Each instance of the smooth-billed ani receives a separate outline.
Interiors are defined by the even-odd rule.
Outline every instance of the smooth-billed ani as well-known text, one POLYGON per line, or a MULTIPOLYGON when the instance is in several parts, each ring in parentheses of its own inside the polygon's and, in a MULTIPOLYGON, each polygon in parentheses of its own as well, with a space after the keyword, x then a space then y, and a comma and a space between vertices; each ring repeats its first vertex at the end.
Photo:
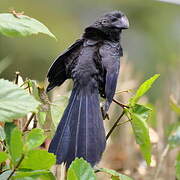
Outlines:
POLYGON ((49 83, 47 90, 48 92, 56 86, 60 86, 65 80, 71 78, 74 82, 72 93, 65 111, 49 147, 49 152, 54 153, 57 157, 57 163, 61 164, 62 162, 66 163, 66 167, 68 168, 72 161, 77 157, 82 157, 86 160, 93 166, 99 161, 104 150, 106 142, 102 116, 100 109, 99 98, 99 94, 106 99, 103 112, 106 114, 114 96, 119 72, 120 62, 120 57, 123 53, 120 43, 120 35, 123 29, 126 29, 130 26, 127 18, 121 11, 113 11, 102 16, 91 25, 86 28, 82 38, 78 40, 65 52, 56 59, 50 68, 47 76, 49 83))

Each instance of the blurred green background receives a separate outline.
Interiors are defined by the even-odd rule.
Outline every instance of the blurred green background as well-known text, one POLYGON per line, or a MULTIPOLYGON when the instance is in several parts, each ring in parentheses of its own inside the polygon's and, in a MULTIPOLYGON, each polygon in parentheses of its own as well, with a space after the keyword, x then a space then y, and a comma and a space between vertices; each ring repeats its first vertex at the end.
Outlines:
POLYGON ((169 4, 157 1, 149 0, 144 1, 140 0, 93 0, 89 1, 81 0, 33 0, 29 1, 21 0, 0 0, 0 13, 8 12, 10 8, 14 8, 17 11, 24 11, 26 15, 33 17, 42 22, 55 34, 58 40, 57 42, 44 35, 36 36, 32 36, 28 38, 8 38, 0 35, 0 60, 7 57, 11 63, 9 67, 1 74, 2 77, 13 80, 15 71, 20 71, 23 76, 42 81, 45 79, 48 68, 56 56, 68 47, 72 43, 81 36, 85 27, 92 22, 99 16, 106 12, 114 10, 121 10, 128 16, 130 23, 130 30, 123 32, 122 44, 126 58, 129 61, 134 65, 134 74, 144 80, 156 73, 160 73, 161 77, 158 84, 158 88, 152 90, 150 96, 152 101, 155 101, 160 94, 166 89, 166 81, 170 76, 171 71, 177 71, 180 66, 179 59, 180 54, 179 50, 180 44, 180 23, 179 19, 180 15, 180 6, 173 4, 169 4))

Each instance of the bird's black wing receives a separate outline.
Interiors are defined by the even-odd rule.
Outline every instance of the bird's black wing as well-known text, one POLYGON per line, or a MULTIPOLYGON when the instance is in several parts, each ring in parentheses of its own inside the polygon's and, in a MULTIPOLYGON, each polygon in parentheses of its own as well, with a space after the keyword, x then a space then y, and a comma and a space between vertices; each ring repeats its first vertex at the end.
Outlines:
POLYGON ((102 64, 105 70, 105 75, 104 73, 105 79, 104 93, 106 98, 106 101, 104 109, 105 113, 107 112, 111 103, 113 99, 113 97, 115 93, 117 82, 118 77, 119 73, 120 63, 120 53, 119 48, 120 48, 118 44, 117 45, 105 44, 100 48, 99 53, 101 57, 102 64))
POLYGON ((49 69, 47 76, 49 83, 48 87, 47 88, 47 92, 54 88, 56 86, 60 86, 66 79, 70 78, 67 71, 68 71, 67 68, 68 68, 72 65, 70 64, 75 62, 74 61, 79 55, 80 50, 83 44, 84 39, 79 39, 81 40, 77 40, 74 44, 69 47, 67 51, 66 51, 62 54, 54 61, 49 69))

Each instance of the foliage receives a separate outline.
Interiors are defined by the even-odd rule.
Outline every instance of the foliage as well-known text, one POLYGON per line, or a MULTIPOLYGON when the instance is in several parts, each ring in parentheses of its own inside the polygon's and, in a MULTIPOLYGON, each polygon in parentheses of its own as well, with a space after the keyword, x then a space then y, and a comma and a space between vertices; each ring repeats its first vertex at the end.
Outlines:
MULTIPOLYGON (((40 108, 43 104, 41 100, 37 85, 34 81, 26 80, 22 86, 18 86, 18 82, 20 77, 17 73, 16 81, 16 85, 12 82, 0 78, 0 86, 1 90, 0 95, 0 121, 3 122, 0 126, 0 135, 1 145, 3 145, 3 149, 4 151, 0 153, 1 172, 0 179, 24 179, 28 178, 35 179, 39 178, 42 179, 55 179, 54 175, 50 171, 51 166, 54 165, 56 160, 53 154, 49 153, 45 150, 37 149, 45 140, 46 136, 43 129, 37 128, 35 122, 32 130, 28 131, 28 126, 30 122, 39 112, 40 108), (19 118, 24 118, 25 122, 25 127, 19 126, 19 127, 15 124, 21 124, 23 120, 19 118), (31 117, 28 120, 27 116, 31 113, 31 117)), ((0 14, 0 31, 3 35, 15 37, 16 36, 26 36, 39 33, 39 32, 44 33, 54 38, 54 36, 44 25, 36 20, 29 17, 22 15, 14 16, 18 14, 0 14)))
POLYGON ((34 34, 43 33, 48 35, 53 38, 55 38, 55 36, 49 31, 47 27, 38 21, 34 19, 27 16, 23 15, 19 13, 13 12, 15 13, 8 13, 0 14, 0 33, 7 36, 11 37, 22 36, 28 36, 34 34))
POLYGON ((44 150, 36 149, 36 147, 37 147, 44 142, 44 134, 43 130, 37 129, 38 128, 33 129, 29 132, 26 134, 26 138, 23 140, 22 136, 22 132, 11 122, 11 123, 7 122, 6 124, 5 122, 5 133, 6 137, 4 147, 5 145, 5 151, 8 153, 2 152, 1 152, 0 156, 1 162, 3 162, 7 159, 9 159, 12 166, 7 172, 7 170, 3 173, 2 173, 0 177, 4 177, 8 174, 9 176, 7 177, 12 177, 12 179, 15 179, 19 177, 29 177, 34 176, 38 177, 42 175, 44 176, 48 175, 49 177, 50 172, 49 170, 51 167, 55 162, 55 155, 51 154, 44 150), (12 173, 8 173, 7 174, 8 171, 12 173), (38 138, 33 138, 36 137, 38 138), (36 170, 38 171, 33 171, 36 170))
POLYGON ((40 146, 44 141, 46 139, 46 135, 45 137, 43 129, 37 128, 33 129, 27 134, 25 141, 25 143, 26 141, 25 146, 27 150, 31 150, 35 148, 40 146))
POLYGON ((90 180, 94 180, 96 179, 94 171, 90 164, 85 161, 81 158, 80 159, 76 158, 72 164, 71 164, 69 169, 68 170, 67 175, 67 179, 70 180, 82 180, 86 179, 90 180))
POLYGON ((12 121, 14 119, 25 116, 28 112, 35 112, 39 104, 39 102, 37 101, 25 91, 21 88, 9 81, 1 79, 0 82, 0 90, 1 88, 0 95, 0 112, 1 116, 0 117, 0 121, 4 122, 8 121, 12 121))
POLYGON ((148 125, 147 121, 150 115, 151 109, 143 105, 137 104, 139 99, 150 89, 155 80, 161 75, 157 74, 152 77, 144 82, 137 90, 135 94, 129 101, 129 108, 126 109, 126 114, 129 119, 130 117, 131 123, 136 140, 137 144, 139 144, 143 155, 148 165, 150 165, 151 159, 151 146, 149 134, 148 125))
POLYGON ((139 144, 143 155, 148 165, 150 165, 151 159, 151 146, 147 121, 148 118, 150 113, 150 109, 142 105, 136 104, 129 110, 128 110, 131 119, 131 123, 136 140, 137 144, 139 144))
MULTIPOLYGON (((84 179, 91 180, 96 180, 96 176, 95 175, 94 170, 89 163, 88 163, 82 158, 76 158, 72 163, 69 168, 67 174, 67 180, 86 180, 84 179)), ((101 169, 97 169, 97 172, 103 172, 107 174, 111 175, 111 179, 114 180, 133 180, 127 176, 124 175, 117 172, 113 170, 104 168, 99 168, 101 169)))
POLYGON ((111 179, 114 180, 133 180, 131 178, 125 175, 119 173, 113 170, 105 168, 100 168, 99 171, 104 172, 110 175, 111 175, 111 179))

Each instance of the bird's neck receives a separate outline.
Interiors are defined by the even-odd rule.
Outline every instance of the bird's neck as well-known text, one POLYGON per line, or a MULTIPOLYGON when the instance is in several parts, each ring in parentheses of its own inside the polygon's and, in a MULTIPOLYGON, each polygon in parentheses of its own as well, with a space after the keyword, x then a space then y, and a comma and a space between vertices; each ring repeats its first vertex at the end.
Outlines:
POLYGON ((93 28, 88 28, 83 35, 83 38, 95 40, 106 40, 114 42, 119 42, 120 40, 120 34, 121 32, 113 30, 112 31, 106 30, 108 31, 101 31, 97 29, 93 28))
POLYGON ((109 40, 115 42, 119 42, 120 40, 120 32, 118 31, 112 31, 114 30, 110 31, 105 32, 105 33, 107 40, 109 40))

